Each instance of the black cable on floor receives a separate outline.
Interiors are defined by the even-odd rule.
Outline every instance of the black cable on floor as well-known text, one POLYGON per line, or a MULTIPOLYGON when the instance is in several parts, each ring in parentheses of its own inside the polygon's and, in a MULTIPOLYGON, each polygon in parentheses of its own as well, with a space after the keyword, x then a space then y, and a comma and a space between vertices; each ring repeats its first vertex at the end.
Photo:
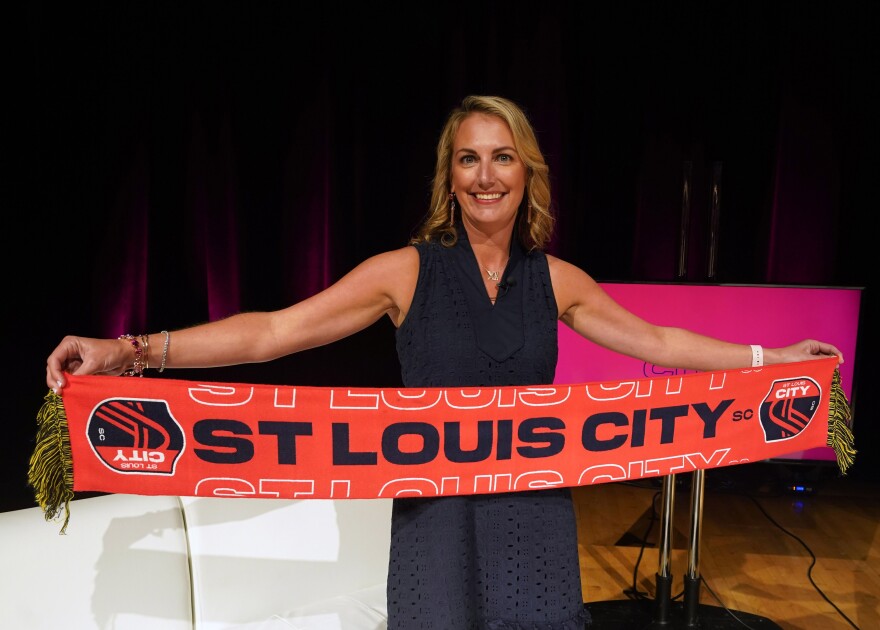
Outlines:
MULTIPOLYGON (((638 600, 651 600, 657 596, 651 597, 650 593, 638 590, 637 582, 638 569, 646 546, 648 537, 658 516, 656 504, 657 499, 661 496, 661 492, 655 492, 652 498, 652 511, 648 526, 641 540, 640 550, 634 566, 632 587, 623 591, 624 594, 631 599, 638 600)), ((725 612, 738 623, 748 630, 755 630, 736 616, 734 612, 726 606, 712 589, 701 575, 700 580, 706 587, 725 612)), ((684 589, 670 599, 675 601, 683 597, 684 589)), ((644 487, 634 484, 629 484, 638 487, 644 487)))
MULTIPOLYGON (((656 502, 661 493, 656 491, 652 499, 652 511, 648 526, 641 540, 640 549, 633 570, 632 584, 630 588, 625 589, 621 592, 630 599, 635 600, 651 600, 655 597, 648 592, 639 590, 637 585, 638 575, 638 571, 647 543, 648 538, 658 517, 656 502)), ((679 599, 683 596, 684 592, 683 590, 671 597, 671 601, 675 601, 679 599)), ((633 483, 626 484, 635 487, 644 488, 645 486, 633 483)))
MULTIPOLYGON (((807 571, 807 577, 814 588, 825 601, 830 604, 849 625, 856 630, 860 630, 858 626, 835 604, 825 594, 812 578, 812 570, 817 561, 815 555, 805 542, 794 534, 783 527, 771 517, 754 496, 744 495, 751 499, 768 520, 784 533, 798 541, 811 556, 812 561, 807 571)), ((650 593, 638 590, 637 580, 638 570, 650 533, 657 519, 656 502, 661 493, 656 491, 652 498, 652 511, 648 526, 642 538, 639 552, 633 570, 632 584, 630 588, 624 589, 623 594, 633 600, 645 600, 652 599, 650 593)), ((733 619, 744 627, 750 630, 755 630, 737 617, 735 613, 724 604, 715 592, 711 588, 705 578, 700 574, 700 580, 717 602, 733 619)), ((683 596, 683 591, 671 598, 673 602, 683 596)), ((637 484, 629 483, 636 487, 644 487, 637 484)))
POLYGON ((639 552, 633 569, 632 582, 631 588, 623 590, 623 594, 631 599, 640 600, 651 599, 650 594, 644 591, 639 591, 637 583, 638 569, 646 547, 648 538, 655 522, 657 518, 656 502, 661 493, 656 491, 651 501, 652 509, 647 529, 642 537, 639 552))
POLYGON ((773 519, 756 498, 750 496, 750 498, 769 521, 784 533, 791 537, 801 544, 811 557, 811 562, 807 571, 807 577, 814 588, 825 601, 830 604, 845 621, 849 623, 852 628, 859 630, 858 626, 833 602, 826 595, 813 579, 812 574, 812 570, 817 561, 816 557, 807 544, 797 536, 780 525, 777 521, 773 519))
POLYGON ((703 584, 724 611, 728 614, 737 622, 745 628, 749 630, 756 630, 743 621, 730 609, 724 604, 718 596, 711 588, 703 576, 701 574, 700 579, 701 583, 703 584))

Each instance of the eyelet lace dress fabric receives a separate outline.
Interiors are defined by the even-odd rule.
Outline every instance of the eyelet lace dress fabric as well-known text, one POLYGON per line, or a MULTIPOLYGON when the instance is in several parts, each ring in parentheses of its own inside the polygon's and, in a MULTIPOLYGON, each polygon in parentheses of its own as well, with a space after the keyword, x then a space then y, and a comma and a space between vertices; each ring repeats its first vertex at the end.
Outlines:
MULTIPOLYGON (((582 630, 589 620, 583 605, 574 510, 568 488, 496 494, 394 499, 388 584, 388 630, 582 630)), ((548 384, 553 382, 557 357, 557 312, 546 256, 540 252, 525 253, 515 244, 501 283, 509 288, 492 307, 466 235, 451 249, 436 243, 416 245, 420 255, 420 273, 411 309, 397 333, 397 348, 405 387, 471 387, 548 384)))

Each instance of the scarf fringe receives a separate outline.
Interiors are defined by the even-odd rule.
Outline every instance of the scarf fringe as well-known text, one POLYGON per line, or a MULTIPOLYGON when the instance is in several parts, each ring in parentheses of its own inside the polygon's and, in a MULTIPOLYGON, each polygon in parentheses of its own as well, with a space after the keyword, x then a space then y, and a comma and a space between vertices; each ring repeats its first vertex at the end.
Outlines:
POLYGON ((833 375, 829 403, 828 434, 827 445, 834 450, 841 475, 846 475, 848 468, 854 463, 856 452, 854 445, 854 436, 852 430, 852 414, 850 406, 842 387, 839 369, 836 367, 833 375))
POLYGON ((63 509, 65 516, 60 533, 65 535, 70 516, 70 501, 74 498, 73 485, 73 469, 67 417, 61 396, 49 390, 37 415, 38 427, 35 448, 29 461, 28 482, 34 489, 36 501, 43 510, 46 521, 59 520, 63 509))

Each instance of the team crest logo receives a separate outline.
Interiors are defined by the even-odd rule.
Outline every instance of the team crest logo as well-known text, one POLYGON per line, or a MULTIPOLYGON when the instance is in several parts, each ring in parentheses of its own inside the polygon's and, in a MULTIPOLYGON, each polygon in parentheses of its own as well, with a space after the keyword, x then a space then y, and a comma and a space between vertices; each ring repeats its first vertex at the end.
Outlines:
POLYGON ((162 400, 123 400, 117 399, 104 402, 95 409, 90 417, 87 429, 88 438, 95 453, 111 469, 124 473, 173 474, 176 462, 183 450, 185 440, 183 430, 171 414, 166 402, 162 400))
POLYGON ((801 433, 808 425, 817 411, 821 398, 821 390, 817 382, 807 376, 774 381, 760 408, 760 419, 766 443, 788 439, 801 433))

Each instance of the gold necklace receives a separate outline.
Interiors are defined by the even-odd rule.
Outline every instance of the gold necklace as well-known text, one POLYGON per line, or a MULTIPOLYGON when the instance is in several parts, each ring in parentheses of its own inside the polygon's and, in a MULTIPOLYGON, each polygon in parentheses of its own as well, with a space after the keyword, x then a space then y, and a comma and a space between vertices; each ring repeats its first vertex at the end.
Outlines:
MULTIPOLYGON (((488 268, 483 267, 487 274, 487 279, 496 283, 500 281, 501 271, 494 271, 488 268)), ((507 261, 505 261, 504 265, 506 268, 507 261)))

